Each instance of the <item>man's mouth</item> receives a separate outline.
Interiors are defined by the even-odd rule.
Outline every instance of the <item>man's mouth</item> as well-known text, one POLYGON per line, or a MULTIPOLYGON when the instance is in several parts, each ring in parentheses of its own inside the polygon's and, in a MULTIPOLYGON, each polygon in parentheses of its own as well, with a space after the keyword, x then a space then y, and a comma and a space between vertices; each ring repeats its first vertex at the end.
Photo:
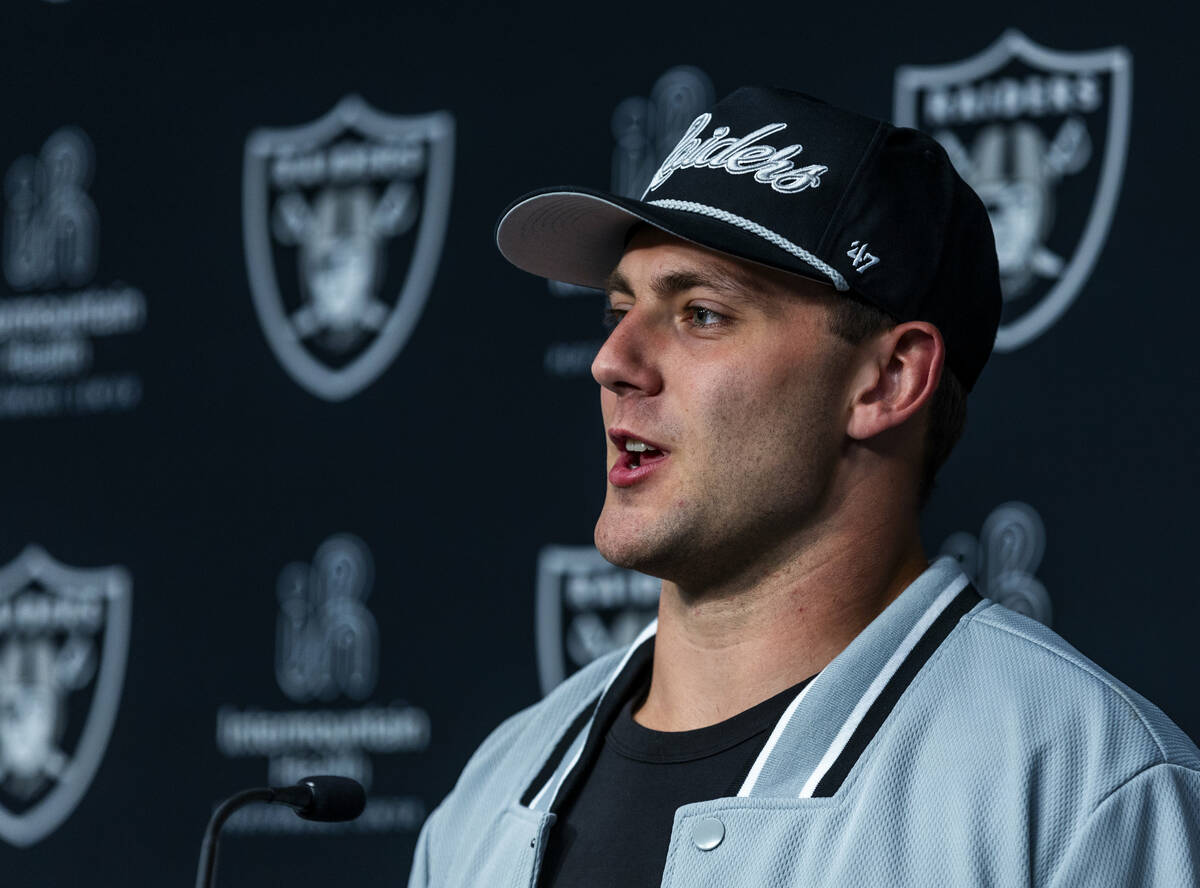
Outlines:
POLYGON ((616 487, 629 487, 644 479, 660 464, 666 459, 668 452, 659 445, 621 430, 610 430, 610 438, 618 449, 618 456, 609 474, 609 481, 616 487))
POLYGON ((622 458, 626 465, 631 468, 638 468, 643 460, 649 462, 661 458, 665 455, 661 450, 643 441, 628 437, 624 442, 624 451, 622 458))

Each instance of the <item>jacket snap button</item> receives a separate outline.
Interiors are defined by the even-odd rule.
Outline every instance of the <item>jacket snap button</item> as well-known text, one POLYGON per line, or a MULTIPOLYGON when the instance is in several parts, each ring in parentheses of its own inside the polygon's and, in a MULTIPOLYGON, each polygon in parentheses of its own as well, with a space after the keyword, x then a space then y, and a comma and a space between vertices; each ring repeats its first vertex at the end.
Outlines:
POLYGON ((722 842, 725 832, 724 824, 718 819, 709 817, 698 821, 693 825, 692 835, 695 846, 702 851, 709 851, 714 849, 722 842))

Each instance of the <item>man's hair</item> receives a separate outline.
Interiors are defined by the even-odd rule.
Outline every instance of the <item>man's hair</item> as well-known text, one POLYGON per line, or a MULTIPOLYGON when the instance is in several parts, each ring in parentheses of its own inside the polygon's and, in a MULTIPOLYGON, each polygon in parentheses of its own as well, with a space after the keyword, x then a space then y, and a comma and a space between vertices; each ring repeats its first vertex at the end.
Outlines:
MULTIPOLYGON (((921 509, 926 505, 933 491, 936 475, 949 456, 962 434, 966 420, 966 393, 961 383, 951 369, 944 364, 940 381, 931 401, 926 430, 922 469, 918 490, 918 504, 921 509)), ((834 334, 853 345, 860 344, 870 337, 888 330, 897 325, 896 319, 883 311, 844 292, 838 295, 831 303, 830 328, 834 334)))

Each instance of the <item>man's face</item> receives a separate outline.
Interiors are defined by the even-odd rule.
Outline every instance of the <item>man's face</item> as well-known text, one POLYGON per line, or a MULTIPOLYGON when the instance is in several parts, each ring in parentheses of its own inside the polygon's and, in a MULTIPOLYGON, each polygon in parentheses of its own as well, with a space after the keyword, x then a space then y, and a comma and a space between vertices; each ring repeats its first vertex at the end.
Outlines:
POLYGON ((593 375, 600 384, 603 417, 608 437, 608 485, 604 507, 595 530, 595 544, 610 561, 686 585, 714 583, 752 567, 764 568, 812 531, 823 508, 845 436, 852 348, 829 331, 828 311, 835 292, 828 287, 718 254, 646 227, 632 239, 610 281, 610 307, 619 321, 593 363, 593 375))

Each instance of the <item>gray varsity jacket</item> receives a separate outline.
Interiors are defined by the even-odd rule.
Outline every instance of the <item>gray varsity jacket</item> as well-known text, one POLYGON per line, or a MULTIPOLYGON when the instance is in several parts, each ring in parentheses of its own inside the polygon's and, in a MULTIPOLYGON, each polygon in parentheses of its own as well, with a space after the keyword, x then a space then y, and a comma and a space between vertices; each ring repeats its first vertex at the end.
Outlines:
MULTIPOLYGON (((777 724, 737 796, 686 805, 676 811, 662 882, 663 888, 823 886, 1180 886, 1200 886, 1200 751, 1160 710, 1086 659, 1050 630, 977 595, 951 558, 935 562, 796 697, 777 724)), ((589 665, 537 704, 507 720, 485 741, 420 833, 409 888, 533 888, 554 821, 557 790, 579 757, 598 709, 621 693, 653 625, 629 648, 589 665)))

